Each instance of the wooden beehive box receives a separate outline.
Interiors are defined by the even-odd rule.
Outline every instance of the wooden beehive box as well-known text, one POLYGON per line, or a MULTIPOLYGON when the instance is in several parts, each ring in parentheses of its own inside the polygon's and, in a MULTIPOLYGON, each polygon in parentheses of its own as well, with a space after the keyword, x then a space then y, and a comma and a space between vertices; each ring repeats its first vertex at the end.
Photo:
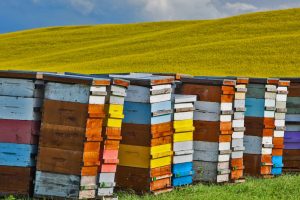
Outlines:
POLYGON ((182 81, 181 94, 190 95, 197 95, 197 101, 195 102, 194 123, 195 128, 194 135, 194 172, 195 170, 194 181, 215 182, 228 182, 230 175, 231 138, 233 133, 232 126, 234 99, 236 81, 229 79, 216 79, 209 77, 198 77, 194 78, 183 78, 182 81))
POLYGON ((128 75, 120 75, 115 77, 123 78, 131 81, 128 89, 128 93, 125 99, 124 110, 125 117, 122 126, 122 138, 119 155, 120 159, 116 176, 117 186, 128 189, 132 189, 138 192, 146 192, 159 193, 171 190, 171 183, 172 143, 172 121, 171 123, 172 111, 171 96, 172 90, 171 85, 174 80, 172 77, 154 76, 147 74, 132 74, 128 75))
POLYGON ((37 153, 37 146, 41 116, 40 111, 43 101, 43 89, 44 84, 42 80, 37 80, 37 72, 11 71, 0 71, 0 195, 16 194, 17 195, 31 196, 33 189, 33 181, 35 166, 36 164, 35 157, 37 153))
POLYGON ((288 78, 284 80, 290 81, 290 86, 288 90, 287 104, 286 125, 286 129, 284 133, 284 147, 283 154, 284 172, 300 172, 300 108, 300 78, 288 78))

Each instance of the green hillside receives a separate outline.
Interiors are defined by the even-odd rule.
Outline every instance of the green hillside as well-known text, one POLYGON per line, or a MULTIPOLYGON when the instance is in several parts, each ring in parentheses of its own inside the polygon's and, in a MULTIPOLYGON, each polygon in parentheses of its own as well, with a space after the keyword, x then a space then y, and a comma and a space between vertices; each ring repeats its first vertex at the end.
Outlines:
POLYGON ((129 72, 172 72, 187 73, 197 75, 227 75, 250 76, 291 76, 300 75, 300 9, 289 9, 280 11, 262 12, 215 20, 186 21, 146 23, 119 25, 74 26, 45 28, 6 34, 0 34, 0 69, 23 69, 53 71, 70 71, 88 73, 129 72))

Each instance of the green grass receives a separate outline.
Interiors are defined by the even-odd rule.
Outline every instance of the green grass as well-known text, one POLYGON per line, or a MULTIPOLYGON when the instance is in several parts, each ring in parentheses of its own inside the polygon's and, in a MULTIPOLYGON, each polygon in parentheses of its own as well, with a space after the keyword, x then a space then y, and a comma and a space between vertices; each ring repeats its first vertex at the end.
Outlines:
POLYGON ((300 176, 294 175, 285 175, 280 177, 272 179, 257 179, 251 178, 246 180, 248 181, 242 184, 230 185, 203 185, 201 184, 178 189, 172 192, 156 196, 152 196, 148 195, 140 197, 132 194, 125 193, 121 193, 119 196, 121 200, 185 200, 203 200, 207 199, 214 200, 232 200, 239 199, 237 200, 274 199, 282 199, 286 200, 291 199, 293 200, 300 199, 300 176))
POLYGON ((120 25, 73 26, 44 28, 5 34, 0 34, 0 69, 20 69, 54 71, 69 71, 87 73, 132 72, 170 72, 187 73, 197 75, 226 75, 249 76, 294 76, 300 73, 300 9, 290 9, 288 10, 274 11, 249 14, 227 18, 214 20, 183 21, 167 22, 144 23, 120 25))
MULTIPOLYGON (((279 177, 271 179, 263 179, 247 178, 247 182, 240 184, 212 185, 207 185, 199 184, 191 186, 181 188, 173 190, 172 192, 161 194, 157 196, 149 195, 139 196, 129 192, 122 192, 118 194, 120 200, 188 200, 235 200, 235 199, 242 200, 265 200, 269 199, 271 200, 275 199, 294 200, 300 199, 300 175, 284 175, 279 177)), ((5 199, 6 200, 12 200, 19 199, 12 196, 5 199)), ((27 198, 23 198, 23 200, 30 200, 27 198)))

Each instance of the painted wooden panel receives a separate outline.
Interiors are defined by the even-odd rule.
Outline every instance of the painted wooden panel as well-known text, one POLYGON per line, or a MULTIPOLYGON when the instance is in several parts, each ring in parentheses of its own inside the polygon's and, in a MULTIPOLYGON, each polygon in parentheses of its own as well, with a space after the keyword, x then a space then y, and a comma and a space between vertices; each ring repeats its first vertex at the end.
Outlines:
POLYGON ((35 95, 35 84, 33 80, 23 79, 4 78, 0 78, 0 95, 3 96, 11 96, 30 97, 34 97, 35 95))
POLYGON ((68 126, 43 123, 42 126, 41 130, 41 134, 39 142, 39 146, 42 147, 47 147, 58 148, 67 150, 82 151, 83 149, 83 142, 85 138, 85 128, 68 126))
POLYGON ((110 117, 115 118, 121 118, 123 119, 124 117, 123 112, 123 108, 124 106, 122 105, 110 104, 108 105, 107 106, 107 110, 110 116, 110 117))
POLYGON ((300 114, 287 114, 286 117, 286 121, 289 122, 300 122, 300 114))
POLYGON ((300 114, 300 97, 288 97, 287 100, 287 114, 300 114))
POLYGON ((18 97, 0 96, 0 108, 1 110, 0 115, 0 119, 24 120, 40 120, 41 116, 40 112, 36 112, 34 108, 40 108, 42 105, 42 99, 38 98, 28 98, 18 97))
POLYGON ((170 144, 163 144, 165 145, 154 146, 150 148, 150 155, 153 157, 160 157, 158 156, 162 153, 171 152, 172 150, 172 145, 170 144))
POLYGON ((195 150, 193 156, 193 160, 195 161, 199 161, 216 162, 225 162, 229 161, 230 157, 230 154, 227 154, 219 155, 219 152, 217 151, 211 151, 199 150, 195 150))
MULTIPOLYGON (((132 85, 131 84, 128 88, 127 92, 127 96, 125 97, 125 101, 133 102, 148 103, 153 103, 162 101, 166 101, 171 100, 171 94, 165 94, 151 95, 150 90, 149 88, 140 86, 132 85)), ((154 91, 153 89, 152 92, 154 91)))
POLYGON ((245 135, 244 138, 244 143, 245 149, 244 153, 251 154, 261 154, 262 152, 262 138, 260 137, 255 136, 251 136, 245 135))
POLYGON ((43 122, 51 124, 63 125, 68 126, 85 127, 86 125, 88 110, 88 104, 77 103, 71 102, 67 102, 51 100, 45 100, 44 102, 43 115, 43 122))
POLYGON ((173 143, 173 151, 180 151, 189 150, 193 149, 193 141, 187 141, 183 142, 179 142, 173 143))
POLYGON ((221 109, 221 104, 219 103, 213 102, 201 101, 197 101, 193 104, 195 105, 195 109, 198 111, 204 112, 207 113, 207 112, 210 113, 215 113, 219 114, 221 109))
POLYGON ((274 175, 281 175, 282 173, 282 168, 281 167, 277 168, 273 167, 271 173, 274 175))
POLYGON ((272 160, 273 166, 274 168, 278 168, 283 167, 283 157, 281 156, 272 156, 272 160))
POLYGON ((108 118, 107 121, 106 126, 110 127, 114 127, 121 128, 122 124, 122 119, 110 118, 108 118))
POLYGON ((173 135, 174 141, 175 142, 191 141, 193 140, 193 132, 185 132, 181 133, 176 133, 173 135))
POLYGON ((211 151, 218 151, 219 147, 219 143, 217 142, 212 142, 198 141, 194 141, 194 150, 201 150, 206 151, 204 150, 211 151))
POLYGON ((83 190, 79 191, 79 195, 78 198, 81 199, 91 199, 95 198, 96 194, 96 192, 93 188, 93 190, 83 190))
POLYGON ((124 105, 125 99, 125 98, 120 96, 110 95, 109 97, 109 101, 107 103, 111 104, 115 104, 124 105))
POLYGON ((228 168, 220 169, 218 171, 218 163, 212 162, 202 162, 194 161, 194 169, 195 173, 193 179, 197 181, 214 182, 225 182, 229 181, 229 175, 230 171, 228 168))
POLYGON ((274 131, 274 137, 285 137, 284 131, 274 131))
POLYGON ((188 162, 184 163, 174 164, 173 163, 172 168, 173 177, 179 177, 183 176, 192 175, 193 173, 192 174, 193 168, 193 162, 188 162))
POLYGON ((96 187, 97 180, 97 176, 81 176, 80 179, 80 185, 81 189, 87 189, 96 188, 97 186, 96 187))
POLYGON ((20 195, 31 196, 33 192, 33 184, 34 168, 30 167, 18 167, 4 166, 0 166, 0 195, 9 195, 13 194, 20 195))
POLYGON ((180 112, 178 113, 174 113, 174 120, 182 120, 193 119, 193 112, 180 112))
POLYGON ((176 156, 178 155, 173 156, 173 163, 176 164, 181 163, 192 162, 193 160, 193 154, 188 154, 186 155, 180 155, 176 156))
POLYGON ((161 179, 150 182, 150 190, 154 192, 155 192, 155 190, 165 189, 169 188, 170 190, 171 184, 171 178, 163 178, 165 179, 161 179))
POLYGON ((244 138, 234 138, 236 139, 232 139, 232 144, 231 144, 233 148, 238 147, 243 147, 244 142, 243 139, 244 138))
POLYGON ((150 148, 141 146, 127 145, 121 144, 120 147, 119 154, 119 158, 120 160, 119 165, 124 166, 145 168, 149 168, 150 164, 150 148))
POLYGON ((113 195, 113 192, 114 188, 98 188, 97 193, 98 196, 109 196, 113 195))
POLYGON ((195 102, 197 100, 197 96, 195 95, 187 95, 175 94, 173 95, 174 101, 174 103, 177 103, 175 104, 180 103, 195 102))
POLYGON ((45 88, 45 99, 73 102, 84 103, 88 103, 89 100, 90 88, 88 85, 74 84, 67 84, 59 83, 47 82, 45 88))
MULTIPOLYGON (((100 171, 102 172, 100 173, 114 173, 116 172, 117 164, 102 164, 101 167, 100 171)), ((95 170, 95 174, 96 172, 98 170, 95 170)))
POLYGON ((177 111, 185 110, 186 111, 190 111, 194 110, 194 107, 193 103, 178 103, 174 105, 174 109, 177 111))
POLYGON ((265 94, 265 86, 262 84, 248 84, 247 87, 247 92, 246 94, 247 98, 256 98, 263 99, 265 94))
POLYGON ((37 170, 42 171, 67 174, 80 175, 81 173, 82 159, 83 155, 82 151, 76 151, 59 149, 43 147, 39 147, 39 150, 37 164, 37 170))
POLYGON ((175 178, 172 179, 172 185, 176 187, 178 186, 189 185, 187 184, 192 184, 193 180, 192 176, 190 175, 191 176, 186 176, 175 178))
POLYGON ((173 124, 175 130, 180 129, 187 127, 189 127, 187 128, 193 127, 193 120, 191 119, 186 120, 174 121, 173 124))
POLYGON ((115 173, 101 173, 100 172, 98 181, 101 188, 101 185, 109 183, 114 183, 115 181, 115 173))
POLYGON ((40 127, 40 121, 22 120, 12 120, 0 119, 0 141, 4 143, 8 143, 27 144, 37 144, 38 140, 38 136, 40 127))
POLYGON ((234 115, 234 119, 244 119, 245 117, 245 113, 243 112, 236 112, 235 110, 234 115))
POLYGON ((246 101, 246 110, 245 115, 251 117, 264 117, 264 110, 265 100, 263 99, 247 98, 246 101))
MULTIPOLYGON (((106 103, 105 102, 106 97, 104 96, 98 96, 90 95, 89 98, 88 103, 91 104, 97 105, 100 104, 102 105, 106 103)), ((79 102, 82 103, 86 103, 84 102, 79 102)))
POLYGON ((203 112, 195 111, 194 114, 194 118, 192 118, 196 121, 216 121, 214 122, 220 121, 220 114, 218 113, 213 113, 203 112))
POLYGON ((286 127, 286 131, 289 132, 294 132, 297 131, 295 132, 300 132, 300 126, 298 125, 288 124, 286 127))
POLYGON ((163 166, 170 165, 172 162, 172 158, 171 156, 168 156, 164 157, 155 159, 151 159, 150 163, 150 167, 153 168, 161 167, 163 166))
MULTIPOLYGON (((125 117, 123 121, 124 123, 143 124, 158 124, 168 122, 172 121, 171 120, 171 115, 169 114, 153 117, 151 112, 153 111, 157 112, 166 109, 164 106, 166 104, 165 102, 156 104, 147 104, 141 103, 125 102, 124 109, 124 113, 125 117)), ((167 101, 167 103, 170 107, 168 108, 167 109, 171 109, 171 103, 167 101)))
POLYGON ((175 156, 180 155, 182 155, 193 154, 194 150, 186 150, 182 151, 175 151, 174 154, 175 156))
POLYGON ((31 166, 35 166, 35 157, 37 153, 37 146, 35 145, 20 144, 8 143, 0 143, 0 165, 9 166, 27 167, 31 166))
POLYGON ((36 174, 35 184, 34 195, 37 196, 60 197, 67 198, 78 198, 79 192, 80 177, 79 176, 69 175, 60 174, 37 171, 36 174))
POLYGON ((220 86, 214 86, 204 85, 194 84, 184 83, 181 88, 181 92, 182 94, 191 95, 197 95, 197 100, 204 101, 215 102, 219 102, 221 101, 221 97, 222 91, 220 86))
POLYGON ((231 153, 231 157, 232 159, 243 158, 243 151, 234 151, 231 153))

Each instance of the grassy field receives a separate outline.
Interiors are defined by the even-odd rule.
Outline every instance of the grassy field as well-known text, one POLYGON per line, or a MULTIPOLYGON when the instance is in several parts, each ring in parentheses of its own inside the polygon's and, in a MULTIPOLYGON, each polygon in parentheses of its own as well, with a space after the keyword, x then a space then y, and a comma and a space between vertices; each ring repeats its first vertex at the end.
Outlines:
POLYGON ((169 22, 145 23, 118 25, 77 26, 45 28, 6 34, 0 34, 0 69, 22 69, 56 71, 69 71, 87 73, 132 72, 172 72, 187 73, 197 75, 226 75, 249 76, 294 76, 300 73, 300 9, 291 9, 287 10, 256 13, 215 20, 183 21, 169 22))
POLYGON ((262 200, 269 199, 282 199, 286 200, 290 199, 293 200, 300 199, 300 176, 292 175, 285 175, 280 177, 272 179, 257 179, 249 178, 246 183, 233 185, 203 185, 201 184, 180 189, 178 189, 170 193, 163 194, 155 197, 149 195, 141 197, 133 195, 126 193, 122 193, 119 195, 121 200, 185 200, 203 200, 207 199, 214 200, 236 200, 234 199, 243 200, 253 200, 258 199, 262 200))
MULTIPOLYGON (((123 192, 118 194, 120 200, 207 200, 205 199, 214 200, 236 200, 234 199, 243 200, 271 200, 275 199, 280 200, 296 200, 300 199, 300 175, 285 175, 272 179, 260 179, 248 178, 246 182, 242 184, 212 185, 207 185, 199 184, 191 186, 175 189, 174 191, 156 196, 151 195, 139 196, 133 194, 129 192, 123 192)), ((5 200, 14 200, 18 199, 11 196, 6 198, 5 200)), ((23 200, 29 200, 28 198, 23 200)))

